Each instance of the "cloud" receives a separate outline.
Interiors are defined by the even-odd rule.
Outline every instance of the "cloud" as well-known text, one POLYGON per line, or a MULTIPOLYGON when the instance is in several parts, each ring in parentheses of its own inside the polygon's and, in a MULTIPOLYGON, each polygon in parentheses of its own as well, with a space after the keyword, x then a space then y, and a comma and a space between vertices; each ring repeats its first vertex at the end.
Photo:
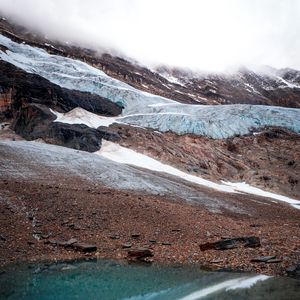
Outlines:
POLYGON ((250 66, 269 65, 280 68, 285 67, 300 68, 300 1, 295 0, 161 0, 28 0, 0 0, 0 10, 4 15, 12 18, 18 22, 58 40, 74 42, 97 49, 113 49, 127 56, 132 57, 147 65, 165 64, 194 69, 220 71, 229 67, 243 65, 250 66))

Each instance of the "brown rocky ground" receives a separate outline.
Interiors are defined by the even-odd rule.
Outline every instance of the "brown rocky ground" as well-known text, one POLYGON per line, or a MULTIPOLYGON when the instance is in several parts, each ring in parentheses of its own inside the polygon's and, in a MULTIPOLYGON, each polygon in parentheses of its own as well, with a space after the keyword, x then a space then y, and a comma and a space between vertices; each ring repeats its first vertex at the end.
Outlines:
POLYGON ((242 137, 236 137, 224 140, 216 140, 204 137, 192 135, 185 135, 179 136, 173 133, 161 133, 152 130, 117 124, 110 126, 110 131, 118 134, 121 138, 119 142, 121 145, 135 150, 150 156, 161 161, 174 166, 184 171, 212 180, 222 180, 236 182, 240 182, 244 181, 250 184, 269 191, 289 196, 298 199, 300 198, 300 135, 281 128, 267 128, 256 134, 242 137))
POLYGON ((253 202, 256 212, 255 216, 240 215, 230 213, 216 214, 208 211, 200 206, 169 198, 125 191, 118 191, 101 186, 96 187, 90 183, 69 177, 55 177, 49 185, 43 181, 1 180, 0 185, 1 194, 0 201, 0 265, 18 261, 33 261, 48 260, 52 261, 87 257, 92 258, 127 259, 127 250, 123 249, 123 244, 130 244, 132 248, 145 246, 153 250, 155 263, 189 263, 218 268, 230 268, 263 273, 284 275, 287 267, 300 261, 300 211, 285 205, 276 205, 272 207, 253 202), (242 236, 258 236, 262 242, 259 248, 240 248, 229 250, 216 250, 200 251, 199 245, 208 242, 213 242, 227 237, 232 238, 242 236), (94 244, 99 248, 96 253, 86 254, 45 243, 50 238, 65 240, 75 237, 78 241, 94 244), (252 263, 251 259, 262 255, 274 255, 282 261, 278 263, 252 263), (38 234, 41 239, 37 240, 32 236, 38 234))

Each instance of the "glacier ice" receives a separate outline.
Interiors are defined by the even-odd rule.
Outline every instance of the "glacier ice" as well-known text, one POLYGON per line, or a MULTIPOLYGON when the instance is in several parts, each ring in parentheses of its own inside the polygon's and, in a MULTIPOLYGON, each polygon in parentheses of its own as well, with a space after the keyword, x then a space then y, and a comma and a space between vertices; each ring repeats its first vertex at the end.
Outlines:
POLYGON ((55 55, 51 55, 42 49, 32 47, 28 45, 16 43, 0 34, 0 43, 9 49, 5 52, 0 50, 0 58, 28 72, 37 74, 60 86, 71 89, 93 93, 106 98, 124 107, 122 114, 118 119, 119 122, 137 126, 146 127, 165 132, 171 131, 181 135, 189 133, 206 136, 217 139, 247 134, 264 126, 277 126, 286 128, 300 134, 300 109, 267 106, 249 105, 222 105, 214 106, 182 104, 166 98, 140 91, 122 82, 110 77, 103 72, 87 64, 77 60, 55 55))
POLYGON ((46 144, 37 142, 19 141, 0 141, 0 178, 22 179, 23 181, 39 179, 48 183, 55 182, 57 178, 61 178, 62 174, 67 174, 76 181, 80 179, 98 185, 104 185, 119 190, 128 190, 148 193, 154 195, 168 195, 176 199, 182 199, 194 203, 198 203, 206 207, 213 212, 219 212, 224 209, 239 213, 248 214, 253 210, 244 210, 241 206, 236 204, 235 200, 228 196, 224 202, 223 197, 210 196, 205 189, 202 190, 196 186, 184 181, 180 181, 177 177, 157 172, 150 172, 146 170, 132 166, 118 163, 96 154, 80 151, 59 146, 46 144))

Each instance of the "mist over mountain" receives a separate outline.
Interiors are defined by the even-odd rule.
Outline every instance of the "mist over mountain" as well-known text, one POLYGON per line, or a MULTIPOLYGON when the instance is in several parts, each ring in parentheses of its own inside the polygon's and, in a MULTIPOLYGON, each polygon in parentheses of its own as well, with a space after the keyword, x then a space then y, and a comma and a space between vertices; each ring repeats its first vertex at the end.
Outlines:
POLYGON ((58 39, 62 42, 72 42, 84 46, 88 46, 101 51, 121 54, 136 59, 141 63, 151 67, 162 64, 178 67, 187 67, 194 70, 222 71, 233 66, 245 65, 249 67, 253 66, 268 65, 279 68, 289 67, 300 69, 300 41, 299 37, 300 27, 300 2, 296 0, 256 0, 252 1, 240 0, 212 0, 164 1, 126 0, 122 1, 114 0, 88 0, 84 1, 72 0, 46 0, 42 1, 26 0, 0 0, 0 11, 14 20, 53 39, 58 39))

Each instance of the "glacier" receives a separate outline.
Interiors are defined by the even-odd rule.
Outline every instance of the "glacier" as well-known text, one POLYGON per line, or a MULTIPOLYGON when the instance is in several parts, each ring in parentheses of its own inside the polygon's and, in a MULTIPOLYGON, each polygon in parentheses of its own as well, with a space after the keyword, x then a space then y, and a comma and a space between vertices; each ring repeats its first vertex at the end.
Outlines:
POLYGON ((0 34, 0 44, 4 46, 9 50, 0 51, 0 58, 30 73, 37 74, 62 87, 97 94, 123 107, 122 115, 118 117, 118 122, 152 129, 164 132, 170 131, 179 134, 194 134, 219 139, 248 134, 261 128, 269 126, 283 127, 300 134, 300 109, 242 104, 232 105, 200 105, 182 104, 166 98, 141 91, 127 84, 112 78, 100 70, 78 60, 55 55, 51 55, 44 50, 23 43, 19 44, 0 34))

